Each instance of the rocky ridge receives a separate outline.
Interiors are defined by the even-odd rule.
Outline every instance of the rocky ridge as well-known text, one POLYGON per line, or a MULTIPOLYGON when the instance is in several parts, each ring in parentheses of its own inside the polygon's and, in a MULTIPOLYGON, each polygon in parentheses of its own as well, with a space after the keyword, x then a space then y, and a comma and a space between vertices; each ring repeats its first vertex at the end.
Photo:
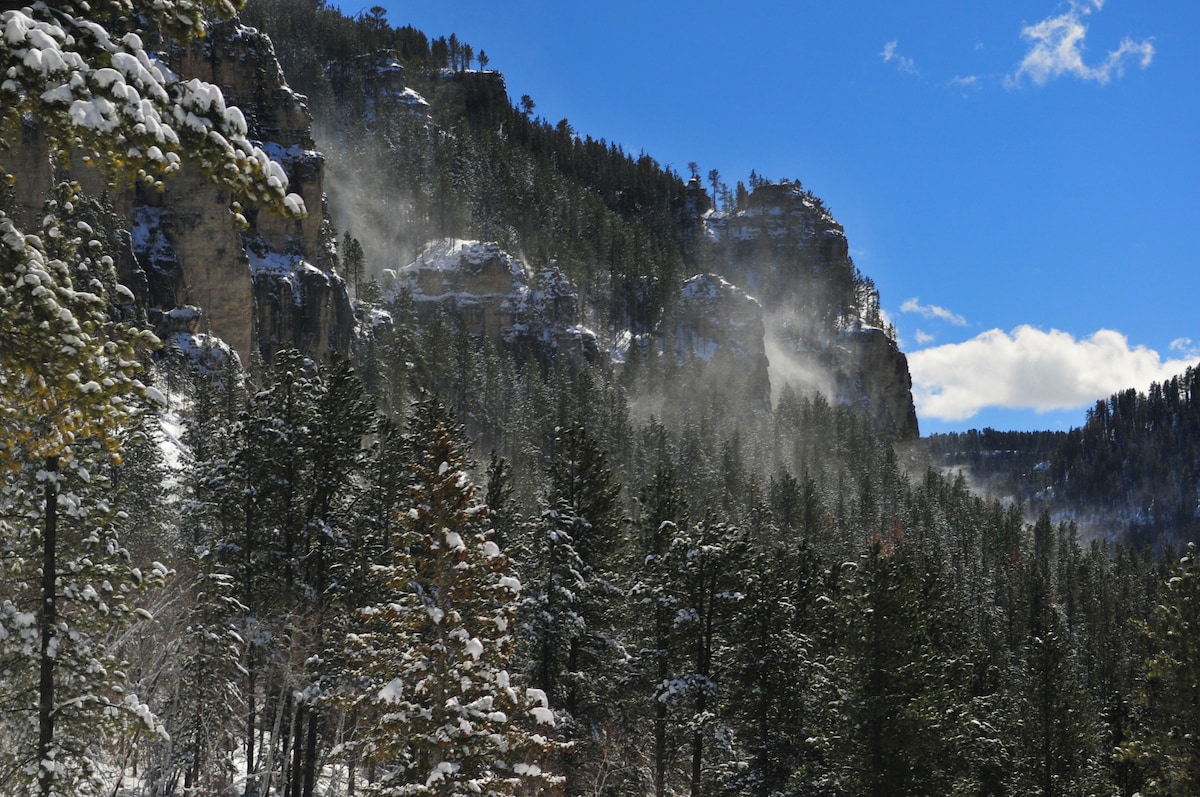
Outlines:
MULTIPOLYGON (((310 214, 300 221, 249 213, 250 229, 240 233, 230 224, 230 195, 212 188, 201 174, 186 170, 161 193, 139 188, 114 198, 116 211, 130 220, 131 242, 125 277, 161 333, 180 350, 204 348, 196 342, 223 341, 245 361, 254 352, 268 361, 279 348, 292 345, 311 356, 350 348, 355 321, 345 284, 334 270, 335 252, 325 214, 325 160, 314 144, 306 100, 288 87, 267 36, 236 23, 215 24, 205 39, 168 52, 172 69, 219 85, 230 104, 242 109, 253 137, 288 173, 292 190, 303 196, 310 214)), ((686 280, 658 329, 639 337, 638 346, 684 362, 717 363, 752 406, 769 406, 772 389, 789 380, 843 403, 860 405, 881 428, 903 439, 919 435, 906 360, 880 319, 877 293, 863 289, 842 228, 816 198, 793 183, 758 184, 736 210, 716 211, 697 180, 688 186, 689 200, 680 231, 703 238, 702 272, 686 280)), ((580 317, 579 291, 554 263, 533 267, 491 243, 446 240, 430 243, 412 263, 385 275, 385 289, 408 291, 419 311, 453 308, 471 332, 494 340, 523 357, 620 362, 633 335, 605 329, 608 351, 580 317)), ((427 137, 433 124, 428 102, 404 83, 404 70, 392 53, 366 56, 357 66, 371 73, 372 100, 403 105, 427 137)), ((447 73, 443 80, 473 97, 471 108, 509 102, 500 73, 447 73)), ((32 198, 54 178, 44 154, 26 145, 24 169, 16 169, 32 198)))
MULTIPOLYGON (((388 274, 389 288, 408 288, 419 307, 453 307, 468 329, 520 353, 548 357, 563 352, 606 360, 619 369, 633 346, 708 373, 732 401, 769 408, 773 391, 788 382, 803 390, 822 392, 830 400, 861 407, 882 431, 905 440, 919 436, 907 362, 883 320, 874 286, 855 269, 843 228, 816 197, 793 182, 757 184, 736 210, 716 211, 698 179, 688 185, 686 206, 678 221, 681 240, 695 239, 689 263, 702 270, 682 283, 662 320, 651 330, 604 329, 594 320, 589 321, 601 334, 574 335, 588 319, 578 319, 578 285, 558 292, 538 289, 533 266, 519 264, 496 244, 471 243, 446 261, 447 242, 435 242, 411 264, 388 274), (571 310, 554 316, 520 311, 529 296, 572 296, 571 310)), ((373 99, 420 96, 402 83, 403 69, 389 53, 377 53, 358 62, 373 99)), ((508 99, 499 73, 445 72, 441 84, 487 95, 465 103, 473 115, 508 99)), ((407 106, 426 130, 435 129, 427 101, 407 106)), ((414 246, 411 240, 397 246, 398 251, 414 246)))

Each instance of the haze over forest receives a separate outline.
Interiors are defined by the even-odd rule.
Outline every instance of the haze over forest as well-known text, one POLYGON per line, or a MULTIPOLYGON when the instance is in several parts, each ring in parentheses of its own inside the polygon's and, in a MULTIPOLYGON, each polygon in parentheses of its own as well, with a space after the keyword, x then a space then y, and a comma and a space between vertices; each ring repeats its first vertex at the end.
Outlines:
POLYGON ((566 117, 581 131, 649 154, 683 175, 694 160, 705 174, 714 167, 731 183, 753 171, 772 178, 800 178, 826 202, 846 228, 855 261, 877 284, 913 370, 924 432, 983 428, 1062 431, 1080 424, 1093 401, 1130 386, 1142 390, 1197 363, 1194 313, 1187 298, 1196 292, 1200 163, 1186 133, 1199 125, 1200 48, 1183 32, 1200 28, 1200 10, 1186 3, 1020 1, 1002 6, 946 8, 941 4, 758 5, 731 12, 720 2, 611 3, 593 7, 421 2, 381 3, 394 24, 411 24, 436 38, 454 33, 486 51, 516 97, 528 93, 551 123, 566 117))

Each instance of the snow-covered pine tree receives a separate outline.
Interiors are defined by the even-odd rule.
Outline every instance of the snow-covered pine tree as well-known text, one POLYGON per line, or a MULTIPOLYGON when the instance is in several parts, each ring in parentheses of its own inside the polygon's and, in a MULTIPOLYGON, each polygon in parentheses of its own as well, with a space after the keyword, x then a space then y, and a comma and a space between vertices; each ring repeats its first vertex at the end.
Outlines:
POLYGON ((1021 649, 1020 666, 1013 683, 1013 702, 1019 718, 1011 780, 1014 789, 1049 796, 1099 792, 1097 777, 1102 770, 1101 756, 1107 757, 1112 751, 1100 752, 1100 728, 1089 705, 1090 697, 1080 679, 1081 668, 1075 658, 1065 606, 1059 598, 1053 567, 1055 531, 1048 514, 1043 512, 1031 529, 1034 557, 1028 561, 1025 579, 1029 603, 1026 639, 1021 649))
POLYGON ((357 610, 358 626, 346 637, 344 680, 334 700, 358 721, 352 736, 343 743, 340 753, 374 778, 365 790, 374 795, 461 795, 526 793, 558 781, 541 767, 553 744, 542 735, 554 722, 543 693, 519 686, 508 672, 520 585, 488 527, 486 507, 477 499, 456 432, 434 401, 420 405, 410 426, 411 482, 409 499, 398 508, 398 520, 386 559, 371 570, 386 594, 381 602, 357 610))
POLYGON ((577 630, 560 641, 565 644, 566 670, 571 675, 563 694, 563 706, 584 728, 595 715, 611 706, 611 681, 616 663, 622 658, 616 633, 618 607, 622 594, 616 575, 622 522, 619 498, 622 486, 613 476, 606 453, 582 424, 560 430, 555 442, 556 454, 548 473, 550 485, 546 502, 549 508, 547 535, 561 541, 551 546, 561 548, 560 574, 578 581, 573 586, 562 580, 559 585, 573 591, 570 611, 577 615, 577 630))
MULTIPOLYGON (((131 596, 137 585, 162 575, 162 568, 139 571, 116 539, 101 481, 104 457, 119 457, 123 435, 144 387, 137 379, 137 350, 154 339, 110 318, 109 307, 131 297, 116 285, 112 263, 90 226, 71 217, 82 199, 70 185, 49 198, 40 235, 27 235, 15 218, 0 212, 0 468, 5 474, 0 539, 7 583, 0 611, 1 679, 15 711, 3 713, 0 773, 16 794, 89 794, 100 787, 95 749, 115 727, 135 721, 156 727, 147 709, 134 695, 121 695, 122 672, 97 642, 100 633, 134 616, 131 596)), ((183 81, 145 50, 138 26, 182 38, 202 33, 208 12, 230 17, 239 6, 227 0, 69 0, 0 5, 0 150, 32 128, 47 142, 49 159, 63 167, 75 156, 111 177, 153 182, 180 169, 185 156, 233 194, 233 221, 244 222, 237 200, 249 200, 295 216, 305 212, 302 200, 286 193, 287 179, 282 169, 248 141, 245 117, 226 105, 219 89, 201 81, 183 81)))
POLYGON ((16 793, 90 794, 100 787, 99 744, 136 722, 155 732, 158 727, 139 698, 126 693, 121 665, 104 647, 107 633, 135 617, 134 595, 140 586, 162 579, 166 569, 157 565, 144 571, 134 566, 116 536, 117 509, 109 504, 108 461, 120 456, 121 436, 138 411, 138 348, 154 343, 153 337, 110 319, 105 284, 112 284, 112 260, 93 246, 89 226, 72 218, 75 207, 83 202, 73 186, 65 186, 46 205, 41 236, 23 236, 6 216, 0 216, 0 471, 5 475, 0 494, 0 550, 5 588, 0 604, 0 687, 11 710, 0 711, 0 782, 11 784, 16 793))
POLYGON ((658 685, 668 681, 672 670, 673 656, 673 620, 679 604, 678 596, 669 588, 668 559, 671 543, 676 536, 684 514, 682 492, 673 468, 661 464, 649 482, 643 486, 638 496, 639 516, 635 525, 640 545, 629 593, 638 627, 637 654, 634 664, 634 675, 642 693, 642 703, 649 710, 653 742, 649 762, 654 795, 661 797, 668 792, 667 780, 676 747, 667 701, 658 699, 658 685))
POLYGON ((569 760, 562 763, 568 795, 581 792, 580 783, 595 780, 588 770, 591 762, 602 757, 598 745, 604 744, 600 728, 620 719, 616 695, 625 657, 618 631, 623 591, 619 585, 617 554, 621 538, 620 483, 613 478, 606 454, 583 425, 556 430, 554 459, 548 469, 548 488, 540 500, 543 512, 525 525, 523 546, 526 550, 527 593, 522 606, 523 641, 533 684, 547 692, 560 717, 559 738, 575 746, 569 760))
POLYGON ((936 590, 922 576, 919 557, 903 538, 890 537, 871 540, 856 562, 845 562, 829 585, 836 619, 828 630, 828 643, 834 646, 831 671, 839 697, 830 708, 828 743, 822 746, 828 762, 823 774, 822 787, 872 795, 945 794, 954 792, 951 783, 965 763, 950 743, 958 730, 958 712, 945 711, 950 703, 947 654, 932 626, 937 622, 936 590))
POLYGON ((806 783, 808 770, 816 765, 827 727, 825 706, 834 700, 826 665, 818 649, 818 625, 823 619, 818 608, 820 561, 814 549, 804 538, 785 538, 774 524, 752 529, 761 542, 749 554, 740 588, 746 597, 735 606, 738 643, 733 645, 728 682, 730 714, 747 759, 729 779, 728 786, 741 793, 767 797, 784 791, 789 782, 806 783))
POLYGON ((683 731, 690 794, 695 797, 710 791, 718 780, 719 765, 733 756, 731 730, 721 704, 723 663, 718 658, 732 629, 728 626, 741 599, 739 567, 747 552, 740 531, 725 524, 705 520, 678 527, 659 563, 660 587, 674 608, 670 633, 672 655, 668 657, 667 676, 657 682, 654 700, 665 705, 672 721, 683 731))
POLYGON ((166 794, 180 784, 185 792, 208 789, 218 790, 227 786, 233 779, 242 712, 241 636, 236 629, 244 609, 236 597, 237 583, 223 568, 213 548, 202 543, 186 559, 189 582, 183 597, 187 604, 179 621, 183 627, 172 639, 176 665, 169 672, 174 688, 161 713, 170 737, 157 785, 166 794))
POLYGON ((572 691, 570 662, 573 645, 576 649, 586 626, 579 610, 588 586, 584 576, 589 573, 575 546, 574 534, 587 530, 584 521, 573 513, 564 499, 552 506, 546 507, 539 518, 527 524, 533 536, 521 609, 523 634, 528 647, 532 682, 545 692, 556 706, 567 706, 572 691))
POLYGON ((156 638, 167 641, 163 655, 169 662, 156 677, 160 694, 158 709, 171 738, 143 760, 151 790, 170 794, 175 788, 220 790, 234 778, 236 756, 247 754, 243 744, 246 718, 245 619, 247 612, 243 599, 246 593, 234 534, 241 529, 245 502, 241 487, 240 462, 234 458, 244 428, 238 421, 246 400, 244 379, 237 357, 227 357, 223 373, 176 376, 178 393, 186 396, 189 421, 184 428, 182 440, 186 466, 179 471, 180 523, 173 562, 178 572, 168 592, 169 611, 156 612, 156 638))
POLYGON ((274 784, 303 791, 314 788, 319 758, 327 752, 328 736, 322 736, 318 705, 324 653, 330 648, 336 612, 349 610, 341 596, 363 540, 361 520, 352 508, 364 488, 358 481, 368 453, 362 443, 374 423, 373 409, 348 361, 335 361, 317 366, 294 350, 280 350, 271 364, 260 367, 258 388, 229 428, 228 453, 207 463, 200 496, 211 505, 218 529, 212 545, 222 553, 222 567, 236 579, 241 610, 245 714, 243 740, 248 773, 264 790, 274 784))
POLYGON ((362 525, 357 509, 361 496, 371 488, 361 477, 372 453, 362 442, 376 427, 376 412, 349 360, 336 357, 318 366, 310 387, 311 414, 306 435, 307 450, 303 452, 306 471, 299 509, 301 522, 296 572, 304 591, 293 609, 304 634, 294 634, 293 659, 306 662, 295 683, 296 709, 292 724, 292 761, 284 779, 295 796, 314 794, 320 762, 327 757, 333 734, 322 732, 329 724, 320 698, 337 666, 320 656, 343 638, 344 625, 339 621, 360 604, 347 604, 346 585, 338 583, 346 562, 364 556, 356 545, 362 525))

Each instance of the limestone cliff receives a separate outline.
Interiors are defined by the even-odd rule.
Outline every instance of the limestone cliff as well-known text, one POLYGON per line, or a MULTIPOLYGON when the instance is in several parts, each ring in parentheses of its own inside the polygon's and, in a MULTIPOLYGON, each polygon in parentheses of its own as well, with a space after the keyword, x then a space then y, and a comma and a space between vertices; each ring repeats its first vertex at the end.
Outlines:
POLYGON ((837 401, 862 406, 880 428, 898 433, 900 439, 916 439, 919 435, 918 421, 911 395, 911 377, 905 356, 898 348, 894 340, 878 328, 860 327, 844 331, 839 338, 839 344, 830 360, 836 383, 837 401))
POLYGON ((139 262, 146 264, 153 306, 165 312, 184 303, 202 308, 209 332, 229 343, 244 358, 254 349, 268 361, 280 347, 294 347, 315 358, 333 350, 348 350, 353 330, 353 315, 344 283, 333 269, 332 247, 324 210, 324 157, 315 149, 311 134, 311 119, 304 98, 288 88, 269 39, 256 30, 233 22, 213 25, 207 37, 171 53, 177 72, 219 85, 230 105, 237 105, 245 114, 251 135, 287 171, 291 190, 303 196, 309 215, 301 220, 285 220, 266 213, 250 213, 250 229, 240 234, 231 228, 228 211, 229 197, 207 187, 202 175, 187 171, 160 195, 139 194, 135 207, 134 250, 139 262))
POLYGON ((279 347, 294 346, 311 356, 349 348, 354 320, 344 283, 333 269, 332 247, 324 214, 324 160, 311 141, 311 120, 303 97, 288 89, 268 38, 255 30, 233 22, 212 25, 207 36, 184 47, 165 48, 169 66, 184 77, 195 77, 221 87, 228 104, 242 108, 252 137, 288 174, 291 190, 302 196, 310 213, 302 220, 287 220, 250 210, 250 228, 240 234, 233 225, 230 193, 213 187, 197 169, 186 166, 161 192, 139 186, 115 193, 107 190, 95 172, 78 165, 67 175, 56 172, 35 130, 4 161, 16 179, 15 201, 28 214, 34 214, 54 182, 69 175, 94 194, 103 194, 129 231, 130 248, 118 256, 123 280, 141 301, 148 319, 169 343, 178 335, 203 334, 225 342, 245 363, 254 350, 269 361, 279 347), (174 309, 188 307, 190 331, 181 331, 171 315, 174 309))

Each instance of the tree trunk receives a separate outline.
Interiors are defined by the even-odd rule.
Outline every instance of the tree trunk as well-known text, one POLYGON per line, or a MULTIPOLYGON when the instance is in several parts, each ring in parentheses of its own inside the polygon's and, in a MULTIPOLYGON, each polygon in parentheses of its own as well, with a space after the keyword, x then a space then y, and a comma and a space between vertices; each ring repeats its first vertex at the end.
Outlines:
POLYGON ((255 774, 255 756, 256 703, 255 699, 256 681, 256 674, 252 660, 247 670, 247 686, 246 699, 247 707, 245 737, 246 769, 247 775, 245 791, 245 797, 257 797, 257 778, 255 774))
POLYGON ((292 745, 292 752, 291 773, 287 782, 288 786, 286 793, 291 797, 300 797, 301 793, 303 776, 304 733, 306 722, 307 707, 302 701, 298 701, 296 711, 294 715, 292 733, 293 740, 292 745))
POLYGON ((248 490, 243 499, 243 513, 244 549, 242 553, 242 585, 246 636, 244 647, 247 686, 246 695, 245 741, 246 773, 245 797, 258 797, 260 782, 255 759, 256 748, 255 733, 258 725, 256 695, 258 673, 255 652, 257 644, 251 633, 250 623, 255 619, 256 606, 254 586, 255 576, 253 569, 256 544, 254 524, 256 520, 254 510, 254 497, 248 490))
MULTIPOLYGON (((352 745, 348 764, 346 797, 356 797, 357 774, 359 761, 357 745, 352 745)), ((357 710, 353 710, 349 718, 349 733, 352 740, 357 741, 357 710)), ((345 744, 346 738, 346 732, 343 726, 338 735, 339 744, 345 744)), ((345 723, 345 717, 342 722, 345 723)))
POLYGON ((42 765, 48 758, 54 739, 54 721, 55 687, 54 678, 55 638, 57 621, 56 584, 56 566, 58 474, 58 460, 55 455, 45 459, 45 469, 49 475, 44 484, 44 523, 42 545, 42 574, 40 632, 38 724, 39 723, 38 757, 39 767, 38 772, 39 794, 49 796, 53 789, 53 774, 42 765))
POLYGON ((569 678, 566 699, 566 710, 570 715, 578 720, 578 677, 581 641, 577 636, 570 639, 567 670, 569 678))
POLYGON ((314 797, 315 786, 317 774, 317 740, 319 721, 319 716, 316 708, 310 708, 308 715, 308 724, 303 779, 304 779, 302 797, 314 797))
MULTIPOLYGON (((654 737, 655 763, 655 797, 665 797, 666 792, 665 783, 668 708, 665 700, 655 699, 654 737)), ((666 633, 665 624, 661 617, 657 617, 656 632, 659 659, 658 664, 658 684, 664 684, 668 674, 668 665, 666 649, 666 633)), ((661 614, 663 609, 659 608, 655 611, 661 614)))
MULTIPOLYGON (((697 642, 696 657, 696 670, 701 679, 701 689, 696 698, 696 715, 701 718, 707 711, 707 692, 708 682, 711 675, 711 662, 715 624, 717 577, 717 567, 707 568, 703 557, 701 557, 699 580, 701 585, 697 608, 703 620, 704 624, 697 642)), ((702 726, 697 726, 693 736, 691 797, 699 797, 702 790, 703 756, 703 742, 704 730, 702 726)))

